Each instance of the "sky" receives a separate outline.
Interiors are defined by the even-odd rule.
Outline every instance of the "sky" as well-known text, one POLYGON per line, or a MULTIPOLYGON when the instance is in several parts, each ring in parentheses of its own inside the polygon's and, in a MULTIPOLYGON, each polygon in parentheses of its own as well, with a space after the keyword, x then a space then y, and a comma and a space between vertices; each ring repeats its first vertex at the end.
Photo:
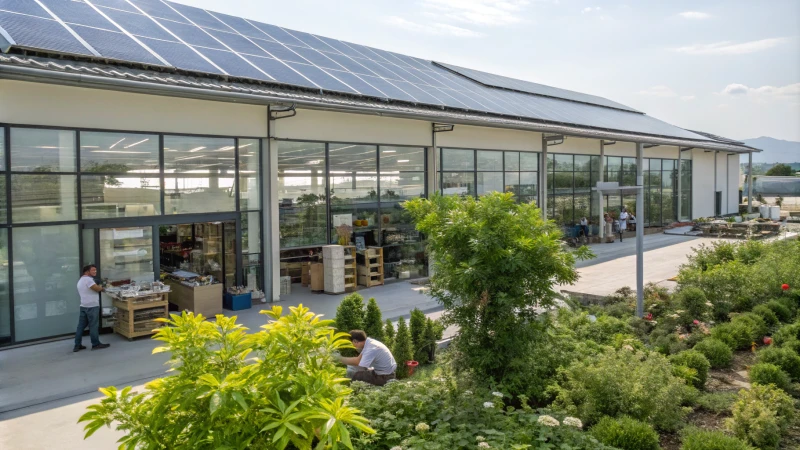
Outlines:
POLYGON ((335 1, 287 0, 179 0, 182 3, 310 33, 553 86, 602 96, 629 106, 677 126, 739 139, 767 136, 800 142, 800 0, 591 1, 573 0, 345 0, 335 1))

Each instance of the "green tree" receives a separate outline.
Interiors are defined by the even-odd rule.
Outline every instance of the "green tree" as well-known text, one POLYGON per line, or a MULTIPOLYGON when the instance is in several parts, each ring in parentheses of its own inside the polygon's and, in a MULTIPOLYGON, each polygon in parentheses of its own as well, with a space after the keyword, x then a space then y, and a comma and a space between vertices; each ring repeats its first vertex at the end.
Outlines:
POLYGON ((794 175, 794 172, 790 166, 785 164, 779 163, 769 169, 766 173, 767 176, 790 176, 794 175))
POLYGON ((384 339, 383 324, 381 310, 374 298, 370 298, 367 304, 364 327, 364 331, 366 332, 367 336, 377 340, 385 344, 384 339))
MULTIPOLYGON (((435 195, 430 199, 414 199, 405 203, 416 223, 416 228, 426 235, 434 274, 430 280, 430 293, 445 307, 444 323, 458 325, 459 334, 454 341, 458 365, 471 369, 477 379, 502 383, 510 376, 517 378, 515 370, 527 364, 535 352, 534 345, 543 332, 534 307, 551 305, 556 293, 553 285, 573 283, 579 277, 574 267, 576 259, 593 256, 586 246, 572 253, 565 251, 561 243, 562 233, 553 222, 543 220, 539 209, 533 203, 517 203, 512 194, 493 192, 477 198, 435 195)), ((508 388, 513 396, 525 389, 522 382, 508 388)))
POLYGON ((423 336, 420 347, 417 347, 417 360, 422 364, 433 363, 435 360, 435 355, 437 347, 437 341, 441 339, 443 334, 443 327, 437 322, 429 318, 427 318, 425 325, 423 336))
POLYGON ((333 331, 331 320, 323 320, 301 305, 284 316, 280 305, 263 312, 272 319, 258 333, 250 334, 232 318, 217 314, 215 322, 206 321, 204 316, 185 313, 160 320, 168 325, 158 329, 154 339, 165 343, 153 353, 169 352, 173 374, 147 383, 143 393, 132 392, 130 386, 118 391, 115 387, 100 388, 105 397, 97 404, 90 405, 78 422, 85 422, 86 438, 103 426, 114 425, 126 435, 119 441, 121 449, 167 448, 177 450, 315 448, 336 449, 353 448, 350 436, 355 429, 374 434, 358 410, 347 405, 351 390, 342 383, 344 371, 334 363, 332 353, 351 346, 347 335, 333 331))
POLYGON ((396 372, 397 378, 406 378, 409 376, 408 369, 405 362, 413 360, 414 350, 409 330, 403 317, 398 320, 397 330, 394 344, 392 350, 397 366, 396 372))
POLYGON ((335 323, 336 329, 341 332, 347 333, 352 330, 363 330, 365 327, 365 322, 364 301, 362 296, 357 293, 353 293, 343 298, 337 309, 335 323))
POLYGON ((395 336, 396 332, 393 324, 390 319, 386 319, 383 332, 384 339, 383 343, 389 348, 393 348, 394 344, 395 336))
POLYGON ((421 363, 423 362, 419 360, 420 355, 418 353, 423 346, 424 333, 426 322, 426 316, 419 308, 415 308, 410 312, 409 327, 412 343, 415 350, 415 359, 421 363))

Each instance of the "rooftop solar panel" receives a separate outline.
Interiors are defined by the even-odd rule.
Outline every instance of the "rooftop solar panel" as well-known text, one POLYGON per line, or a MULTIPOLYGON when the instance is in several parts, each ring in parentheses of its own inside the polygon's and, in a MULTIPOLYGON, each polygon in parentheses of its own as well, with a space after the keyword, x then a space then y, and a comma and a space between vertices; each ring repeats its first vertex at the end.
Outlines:
POLYGON ((46 11, 35 2, 30 0, 2 0, 0 3, 0 10, 29 15, 37 17, 50 19, 51 17, 46 11))
POLYGON ((250 39, 241 35, 237 34, 209 29, 204 30, 233 51, 248 54, 262 56, 269 56, 265 51, 258 46, 250 39))
POLYGON ((358 94, 359 92, 348 86, 344 83, 334 78, 324 70, 312 65, 290 62, 287 64, 323 89, 333 91, 358 94))
POLYGON ((248 60, 270 75, 278 82, 291 85, 318 89, 319 87, 309 80, 305 78, 285 63, 272 58, 266 57, 248 56, 248 60))
POLYGON ((177 68, 213 74, 223 74, 223 72, 205 59, 185 44, 177 42, 164 41, 145 37, 141 37, 142 42, 177 68))
POLYGON ((135 6, 125 0, 87 0, 96 6, 102 6, 116 9, 131 12, 138 12, 135 6))
POLYGON ((137 0, 136 2, 131 4, 135 7, 134 11, 143 13, 150 16, 179 22, 188 23, 190 22, 186 18, 167 6, 165 3, 160 0, 137 0))
POLYGON ((191 45, 220 50, 228 50, 224 45, 200 28, 192 25, 161 19, 154 19, 160 24, 184 42, 191 45))
POLYGON ((162 65, 164 64, 160 61, 144 48, 139 45, 128 36, 120 32, 116 32, 110 31, 78 25, 72 25, 73 30, 95 49, 105 57, 118 60, 135 62, 152 65, 162 65))
POLYGON ((258 38, 265 39, 266 35, 246 20, 242 18, 215 12, 208 12, 231 29, 223 29, 222 31, 230 31, 234 30, 240 34, 252 38, 258 38))
POLYGON ((266 81, 270 81, 273 79, 263 71, 252 65, 241 56, 229 51, 216 50, 212 49, 202 49, 202 53, 207 57, 215 64, 221 68, 230 75, 239 77, 256 79, 266 81))
POLYGON ((124 29, 133 35, 146 37, 163 40, 177 41, 172 35, 159 26, 150 18, 142 14, 126 12, 107 8, 100 7, 101 12, 106 15, 124 29))
POLYGON ((77 55, 94 56, 86 47, 61 24, 54 20, 0 11, 0 25, 13 39, 18 47, 36 50, 42 50, 77 55))
POLYGON ((66 23, 80 25, 114 31, 119 31, 105 18, 86 3, 61 0, 38 0, 43 4, 58 17, 66 23))

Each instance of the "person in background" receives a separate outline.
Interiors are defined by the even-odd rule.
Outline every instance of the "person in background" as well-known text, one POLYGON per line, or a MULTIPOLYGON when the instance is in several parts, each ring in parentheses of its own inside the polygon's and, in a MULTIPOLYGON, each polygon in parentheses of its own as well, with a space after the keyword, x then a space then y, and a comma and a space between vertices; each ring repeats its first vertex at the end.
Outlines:
POLYGON ((612 229, 613 217, 609 213, 605 213, 604 218, 605 226, 604 235, 606 243, 614 242, 612 229))
POLYGON ((586 217, 585 216, 580 219, 580 228, 582 231, 586 239, 588 240, 589 236, 589 229, 588 225, 589 223, 586 217))
POLYGON ((619 221, 619 234, 620 242, 624 241, 623 240, 623 233, 627 230, 627 226, 628 214, 625 208, 623 208, 620 214, 619 221))
POLYGON ((110 347, 110 344, 104 344, 99 341, 99 328, 100 312, 99 293, 105 290, 96 284, 93 278, 97 276, 97 268, 93 265, 88 265, 83 267, 81 277, 77 284, 77 288, 80 298, 81 303, 79 320, 75 336, 75 341, 73 351, 74 353, 86 348, 82 343, 83 332, 88 324, 93 351, 110 347))
POLYGON ((633 213, 629 213, 628 222, 631 232, 636 230, 636 218, 633 213))
POLYGON ((338 357, 339 361, 344 364, 350 366, 355 366, 355 371, 351 372, 350 368, 348 368, 348 375, 352 380, 365 382, 377 386, 383 386, 390 380, 395 379, 396 363, 390 350, 381 342, 371 338, 368 338, 365 332, 361 330, 352 330, 350 333, 351 341, 355 348, 360 352, 358 356, 354 357, 338 357))

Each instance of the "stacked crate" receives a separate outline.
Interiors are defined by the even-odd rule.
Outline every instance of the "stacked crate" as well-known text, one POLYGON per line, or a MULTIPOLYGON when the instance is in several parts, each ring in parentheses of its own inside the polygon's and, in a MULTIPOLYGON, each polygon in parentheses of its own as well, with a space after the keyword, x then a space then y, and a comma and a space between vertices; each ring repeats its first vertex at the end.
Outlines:
POLYGON ((322 247, 324 274, 324 292, 331 294, 345 293, 345 258, 344 247, 340 245, 329 245, 322 247))
POLYGON ((383 248, 379 247, 370 247, 359 253, 358 264, 358 284, 363 286, 370 287, 384 284, 384 273, 383 248))

